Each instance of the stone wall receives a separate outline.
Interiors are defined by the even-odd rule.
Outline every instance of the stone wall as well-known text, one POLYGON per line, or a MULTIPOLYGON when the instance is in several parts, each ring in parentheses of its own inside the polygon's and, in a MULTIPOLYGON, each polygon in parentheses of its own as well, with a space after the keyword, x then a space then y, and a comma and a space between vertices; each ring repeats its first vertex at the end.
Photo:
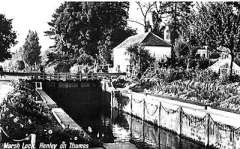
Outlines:
MULTIPOLYGON (((120 109, 141 119, 141 120, 149 122, 177 133, 181 136, 186 137, 203 144, 207 146, 211 146, 223 149, 240 149, 240 130, 239 123, 235 120, 240 120, 240 115, 228 112, 212 109, 208 107, 191 104, 172 100, 165 97, 157 96, 150 95, 142 93, 136 93, 129 91, 120 90, 115 90, 113 87, 106 87, 102 88, 111 93, 111 106, 120 109), (230 123, 236 121, 236 124, 230 123)), ((141 128, 136 128, 136 131, 141 131, 141 128)), ((141 137, 140 134, 136 137, 141 137)))

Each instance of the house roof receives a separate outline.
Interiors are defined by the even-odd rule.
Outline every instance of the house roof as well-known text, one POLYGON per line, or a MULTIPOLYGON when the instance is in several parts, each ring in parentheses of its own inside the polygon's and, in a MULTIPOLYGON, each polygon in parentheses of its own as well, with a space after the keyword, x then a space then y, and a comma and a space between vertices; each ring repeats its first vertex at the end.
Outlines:
MULTIPOLYGON (((225 59, 220 59, 208 68, 209 69, 214 70, 212 71, 218 72, 219 69, 225 67, 230 68, 231 59, 229 58, 225 59)), ((233 64, 233 70, 235 70, 240 71, 240 66, 238 66, 234 61, 233 64)))
POLYGON ((147 32, 147 33, 140 34, 131 36, 129 37, 121 43, 116 47, 114 48, 127 48, 135 44, 142 44, 144 46, 156 46, 167 47, 171 47, 171 43, 170 45, 167 41, 164 41, 163 39, 151 32, 147 32))

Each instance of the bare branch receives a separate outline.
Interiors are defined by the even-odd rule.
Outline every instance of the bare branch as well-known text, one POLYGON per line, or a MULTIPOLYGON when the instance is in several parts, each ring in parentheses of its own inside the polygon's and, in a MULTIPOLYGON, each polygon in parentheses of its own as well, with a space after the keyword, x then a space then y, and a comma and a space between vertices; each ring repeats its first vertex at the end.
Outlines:
POLYGON ((128 19, 127 21, 136 23, 140 25, 145 26, 145 25, 137 21, 128 19))

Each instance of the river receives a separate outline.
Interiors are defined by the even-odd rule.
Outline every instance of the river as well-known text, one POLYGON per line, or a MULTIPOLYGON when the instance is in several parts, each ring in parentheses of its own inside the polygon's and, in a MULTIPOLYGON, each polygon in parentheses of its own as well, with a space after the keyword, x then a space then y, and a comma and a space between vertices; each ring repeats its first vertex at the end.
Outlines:
POLYGON ((139 119, 135 117, 117 110, 118 109, 112 109, 109 104, 107 105, 95 104, 86 104, 86 101, 94 101, 90 98, 94 98, 94 100, 105 101, 109 101, 109 96, 103 95, 105 93, 95 93, 100 91, 99 89, 87 88, 82 89, 78 88, 71 89, 69 88, 48 88, 46 91, 49 96, 61 107, 83 128, 94 138, 100 139, 103 143, 128 143, 130 142, 134 144, 140 149, 160 148, 163 149, 204 149, 205 147, 200 144, 196 142, 185 139, 180 137, 176 134, 146 122, 144 122, 139 119))

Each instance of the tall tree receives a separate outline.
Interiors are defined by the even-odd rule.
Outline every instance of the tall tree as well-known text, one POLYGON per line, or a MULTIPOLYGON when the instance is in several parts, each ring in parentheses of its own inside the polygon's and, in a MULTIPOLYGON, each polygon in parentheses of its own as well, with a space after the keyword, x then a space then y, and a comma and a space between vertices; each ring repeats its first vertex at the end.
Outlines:
POLYGON ((109 33, 110 38, 111 48, 115 46, 121 42, 127 37, 134 33, 127 27, 127 23, 129 4, 128 2, 65 2, 59 7, 53 15, 53 19, 49 22, 50 30, 46 31, 46 35, 51 38, 55 39, 56 44, 54 46, 61 55, 67 55, 67 58, 77 59, 78 56, 85 51, 85 54, 89 54, 95 58, 99 53, 99 41, 102 41, 106 39, 105 33, 109 33), (115 34, 119 35, 118 38, 114 38, 115 34))
POLYGON ((39 44, 39 39, 38 35, 36 31, 33 31, 29 30, 27 37, 26 36, 25 42, 23 46, 23 59, 27 65, 28 64, 29 66, 33 66, 35 64, 40 64, 41 60, 40 53, 41 53, 40 49, 41 51, 41 46, 39 44))
POLYGON ((182 33, 182 22, 190 13, 190 11, 193 5, 192 2, 165 2, 159 1, 161 2, 147 2, 149 3, 141 2, 137 2, 137 4, 140 10, 140 13, 143 17, 143 23, 139 22, 136 22, 144 27, 146 33, 150 27, 153 32, 161 37, 163 37, 163 20, 167 20, 169 21, 164 24, 169 26, 170 32, 170 36, 172 48, 172 55, 175 56, 174 47, 176 39, 180 37, 182 33), (148 22, 147 17, 150 13, 152 16, 152 21, 153 25, 151 27, 149 24, 149 20, 148 22))
POLYGON ((16 36, 17 38, 15 31, 12 30, 12 20, 10 19, 4 18, 6 17, 2 14, 0 14, 0 62, 1 62, 7 59, 11 58, 11 54, 9 50, 9 48, 17 43, 16 40, 16 36))
POLYGON ((160 32, 155 34, 161 34, 161 26, 160 26, 163 19, 168 19, 167 25, 169 26, 170 32, 170 37, 172 48, 172 56, 175 56, 174 47, 176 39, 178 39, 182 34, 183 21, 190 13, 190 11, 193 5, 192 2, 156 2, 155 5, 155 10, 154 8, 152 13, 153 17, 153 21, 154 27, 155 32, 160 32))
POLYGON ((220 46, 225 47, 229 49, 229 53, 231 56, 230 75, 232 75, 233 62, 237 52, 239 52, 240 46, 240 12, 239 7, 235 7, 240 3, 218 2, 208 2, 210 3, 198 4, 197 12, 191 16, 186 25, 187 30, 186 32, 190 38, 189 40, 191 40, 195 43, 199 45, 205 45, 209 46, 212 50, 216 51, 220 46))

